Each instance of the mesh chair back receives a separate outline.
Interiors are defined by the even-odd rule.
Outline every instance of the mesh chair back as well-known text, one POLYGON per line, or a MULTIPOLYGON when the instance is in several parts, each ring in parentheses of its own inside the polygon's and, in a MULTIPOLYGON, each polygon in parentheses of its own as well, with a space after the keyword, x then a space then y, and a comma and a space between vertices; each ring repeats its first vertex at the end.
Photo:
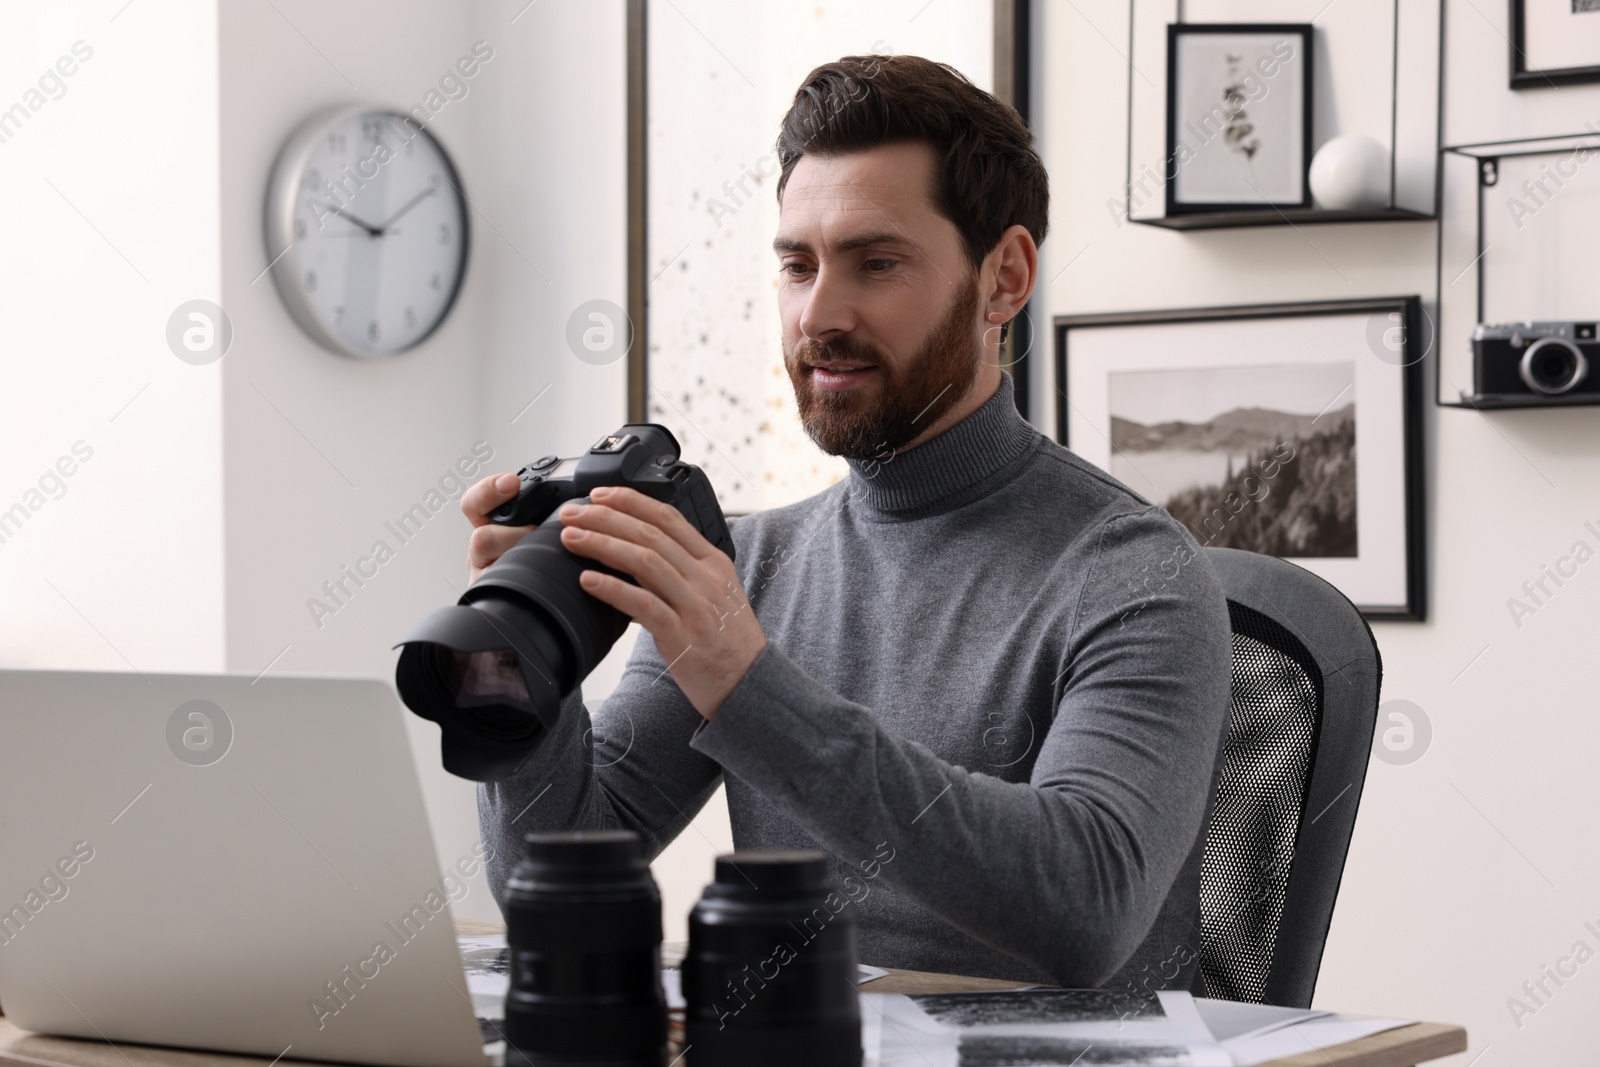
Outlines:
POLYGON ((1206 834, 1201 877, 1200 993, 1217 998, 1304 1007, 1310 1004, 1365 775, 1376 717, 1381 661, 1369 628, 1358 610, 1332 586, 1302 568, 1270 556, 1225 549, 1206 550, 1227 596, 1233 633, 1232 698, 1221 773, 1206 834))

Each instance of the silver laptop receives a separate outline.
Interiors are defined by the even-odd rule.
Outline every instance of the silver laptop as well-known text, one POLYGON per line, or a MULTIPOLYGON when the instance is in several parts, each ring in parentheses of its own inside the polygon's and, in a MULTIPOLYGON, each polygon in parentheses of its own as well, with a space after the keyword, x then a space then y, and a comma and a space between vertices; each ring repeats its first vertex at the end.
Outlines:
POLYGON ((38 1032, 283 1057, 422 1067, 481 1067, 488 1062, 460 958, 448 901, 462 892, 459 873, 439 871, 399 703, 386 681, 332 677, 0 671, 0 1007, 15 1025, 38 1032))

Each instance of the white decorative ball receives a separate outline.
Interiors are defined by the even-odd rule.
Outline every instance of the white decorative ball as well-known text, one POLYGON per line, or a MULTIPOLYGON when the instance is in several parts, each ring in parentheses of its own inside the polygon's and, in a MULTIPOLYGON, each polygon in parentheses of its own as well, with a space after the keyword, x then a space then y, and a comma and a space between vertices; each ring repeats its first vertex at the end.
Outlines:
POLYGON ((1389 206, 1389 152, 1373 138, 1358 134, 1345 134, 1330 139, 1315 153, 1309 172, 1309 182, 1312 194, 1318 207, 1331 210, 1369 209, 1389 206))

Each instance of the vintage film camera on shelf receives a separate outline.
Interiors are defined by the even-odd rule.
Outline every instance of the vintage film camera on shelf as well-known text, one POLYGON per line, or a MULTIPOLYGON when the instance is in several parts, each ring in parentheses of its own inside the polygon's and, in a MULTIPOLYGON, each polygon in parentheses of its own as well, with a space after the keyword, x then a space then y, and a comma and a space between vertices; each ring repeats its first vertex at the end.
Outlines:
POLYGON ((1600 343, 1596 336, 1596 323, 1564 321, 1477 325, 1472 336, 1476 399, 1526 402, 1530 405, 1600 403, 1600 343))

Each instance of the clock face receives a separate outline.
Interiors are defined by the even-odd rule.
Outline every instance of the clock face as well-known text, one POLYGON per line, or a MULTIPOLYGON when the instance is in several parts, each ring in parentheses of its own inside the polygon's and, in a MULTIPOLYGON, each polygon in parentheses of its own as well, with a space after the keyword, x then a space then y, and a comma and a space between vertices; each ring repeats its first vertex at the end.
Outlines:
POLYGON ((341 353, 363 356, 392 355, 415 346, 437 328, 454 301, 465 266, 468 235, 466 214, 459 180, 445 152, 429 133, 397 114, 375 109, 348 108, 313 119, 294 136, 281 155, 269 204, 268 255, 283 255, 272 267, 279 290, 298 322, 319 342, 341 353))

